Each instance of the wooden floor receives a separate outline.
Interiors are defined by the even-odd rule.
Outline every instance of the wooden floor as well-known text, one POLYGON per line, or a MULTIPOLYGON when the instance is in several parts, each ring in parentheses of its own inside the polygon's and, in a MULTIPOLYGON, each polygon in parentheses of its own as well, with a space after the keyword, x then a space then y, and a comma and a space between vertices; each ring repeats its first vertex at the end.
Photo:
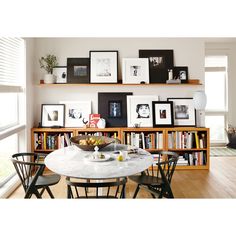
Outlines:
MULTIPOLYGON (((176 171, 173 177, 172 182, 172 188, 175 198, 236 198, 236 157, 211 157, 211 165, 209 171, 203 170, 190 170, 192 171, 180 170, 176 171)), ((51 188, 55 197, 61 199, 66 198, 66 187, 65 180, 63 177, 58 185, 51 187, 51 188)), ((130 180, 127 185, 126 196, 128 198, 132 198, 135 186, 130 180)), ((8 198, 23 198, 24 194, 22 187, 20 187, 8 198)), ((137 198, 151 198, 151 196, 143 190, 141 190, 137 198)), ((43 198, 49 198, 46 192, 43 198)))

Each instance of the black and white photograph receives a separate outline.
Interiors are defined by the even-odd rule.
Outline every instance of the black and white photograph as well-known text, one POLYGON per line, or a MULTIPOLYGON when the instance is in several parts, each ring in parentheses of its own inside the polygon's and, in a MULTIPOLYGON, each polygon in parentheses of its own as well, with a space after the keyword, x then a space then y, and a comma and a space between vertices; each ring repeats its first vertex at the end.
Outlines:
POLYGON ((152 101, 153 109, 153 127, 166 127, 173 126, 174 122, 173 113, 173 102, 171 101, 154 101, 153 103, 152 101))
POLYGON ((106 92, 108 93, 98 93, 98 112, 102 118, 106 120, 106 127, 126 127, 127 125, 127 96, 133 94, 132 92, 122 93, 112 93, 106 92))
POLYGON ((109 101, 109 114, 110 118, 120 118, 122 115, 122 101, 109 101))
POLYGON ((142 95, 138 96, 127 96, 127 117, 128 127, 135 127, 135 124, 139 124, 141 128, 142 127, 152 127, 153 125, 153 117, 152 102, 154 101, 158 101, 160 97, 156 96, 145 95, 142 95))
POLYGON ((136 107, 137 118, 150 118, 150 108, 149 104, 137 104, 136 107))
POLYGON ((90 82, 93 83, 117 83, 118 77, 118 51, 91 51, 89 52, 90 58, 90 74, 91 74, 90 78, 90 82))
POLYGON ((146 58, 123 58, 122 63, 122 83, 125 84, 138 84, 142 83, 149 84, 149 66, 148 59, 146 58))
POLYGON ((89 83, 90 77, 90 59, 88 58, 67 58, 67 70, 68 74, 67 83, 89 83))
POLYGON ((172 101, 173 103, 174 122, 174 125, 177 126, 196 126, 196 111, 194 107, 193 100, 193 98, 167 98, 167 101, 172 101))
POLYGON ((57 126, 64 127, 65 121, 65 105, 63 104, 42 104, 41 107, 41 123, 42 127, 50 127, 57 126))
POLYGON ((60 101, 60 104, 65 104, 65 127, 83 127, 88 123, 89 119, 89 114, 91 114, 91 101, 60 101))
POLYGON ((67 83, 67 67, 65 66, 56 66, 58 67, 54 67, 53 70, 53 74, 56 78, 56 83, 67 83))
POLYGON ((174 53, 172 49, 168 50, 159 50, 153 49, 155 50, 151 50, 147 49, 149 50, 139 50, 139 58, 148 58, 149 62, 150 83, 165 83, 168 79, 168 69, 172 69, 174 65, 174 53))
POLYGON ((178 67, 174 67, 173 72, 173 78, 174 80, 178 79, 182 82, 180 83, 188 83, 188 67, 186 66, 176 66, 178 67))

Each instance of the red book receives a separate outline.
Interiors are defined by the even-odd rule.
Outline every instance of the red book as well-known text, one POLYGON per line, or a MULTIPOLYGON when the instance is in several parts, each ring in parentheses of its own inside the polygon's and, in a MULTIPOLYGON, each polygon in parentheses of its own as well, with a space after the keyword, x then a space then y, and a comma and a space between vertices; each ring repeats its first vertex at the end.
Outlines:
POLYGON ((90 114, 89 117, 89 127, 96 128, 97 128, 97 124, 100 118, 100 114, 90 114))

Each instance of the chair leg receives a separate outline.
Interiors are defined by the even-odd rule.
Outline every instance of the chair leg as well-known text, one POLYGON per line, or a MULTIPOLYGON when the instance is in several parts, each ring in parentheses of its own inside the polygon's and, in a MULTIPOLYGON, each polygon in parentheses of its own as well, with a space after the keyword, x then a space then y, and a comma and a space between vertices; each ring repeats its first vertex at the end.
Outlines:
POLYGON ((46 189, 51 198, 55 199, 54 198, 54 197, 49 187, 47 185, 46 189))
POLYGON ((138 193, 140 188, 139 185, 140 184, 138 184, 134 194, 133 197, 133 198, 137 198, 136 197, 138 193))

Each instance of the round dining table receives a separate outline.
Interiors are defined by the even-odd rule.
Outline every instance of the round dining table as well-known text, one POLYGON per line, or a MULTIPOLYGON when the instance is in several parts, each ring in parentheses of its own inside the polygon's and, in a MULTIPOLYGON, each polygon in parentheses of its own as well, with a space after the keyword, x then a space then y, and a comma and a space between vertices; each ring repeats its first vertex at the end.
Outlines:
POLYGON ((148 152, 142 149, 135 148, 128 145, 120 144, 111 144, 98 151, 109 158, 103 161, 98 161, 91 159, 93 152, 89 151, 84 151, 74 145, 59 149, 54 151, 47 155, 45 159, 45 164, 47 168, 56 173, 65 176, 78 178, 85 179, 94 179, 99 180, 126 177, 139 173, 145 170, 150 167, 153 163, 153 159, 152 155, 148 152), (120 152, 126 155, 126 159, 120 162, 117 158, 120 152))

